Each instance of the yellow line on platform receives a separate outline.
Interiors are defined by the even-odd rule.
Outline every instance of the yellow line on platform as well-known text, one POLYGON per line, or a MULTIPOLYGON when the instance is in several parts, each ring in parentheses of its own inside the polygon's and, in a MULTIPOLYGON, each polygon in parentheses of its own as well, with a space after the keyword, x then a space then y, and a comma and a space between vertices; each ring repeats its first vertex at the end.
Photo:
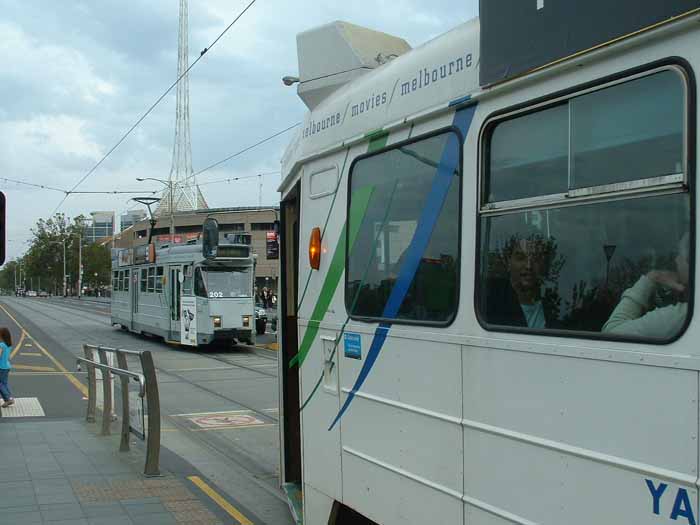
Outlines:
MULTIPOLYGON (((29 371, 17 371, 12 375, 31 376, 68 376, 74 373, 68 373, 55 371, 55 369, 51 369, 54 371, 35 371, 37 372, 29 371)), ((87 375, 87 372, 81 372, 77 374, 87 375)), ((13 366, 15 369, 16 367, 14 364, 13 366)))
POLYGON ((232 505, 227 501, 205 482, 198 476, 190 476, 187 478, 215 502, 241 525, 253 525, 253 523, 232 505))
POLYGON ((25 370, 39 372, 54 372, 57 370, 53 367, 49 367, 39 366, 26 365, 16 364, 13 365, 13 369, 20 370, 25 370))
POLYGON ((37 347, 41 350, 43 354, 51 360, 58 370, 65 373, 67 378, 84 396, 88 396, 88 391, 86 386, 84 385, 70 372, 47 350, 34 338, 31 335, 15 318, 5 307, 4 305, 0 304, 0 309, 2 309, 8 317, 13 320, 15 324, 33 340, 37 347))

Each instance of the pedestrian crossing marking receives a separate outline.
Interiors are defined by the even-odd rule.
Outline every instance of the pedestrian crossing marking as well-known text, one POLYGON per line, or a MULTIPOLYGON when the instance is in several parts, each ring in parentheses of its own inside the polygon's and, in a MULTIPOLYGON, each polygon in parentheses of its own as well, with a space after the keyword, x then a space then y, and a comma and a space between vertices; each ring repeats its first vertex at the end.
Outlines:
POLYGON ((42 354, 41 353, 29 352, 23 352, 19 354, 21 355, 19 356, 42 356, 42 354))
POLYGON ((30 397, 28 398, 15 398, 15 404, 9 407, 2 408, 2 418, 17 417, 41 417, 46 415, 41 404, 37 397, 30 397))

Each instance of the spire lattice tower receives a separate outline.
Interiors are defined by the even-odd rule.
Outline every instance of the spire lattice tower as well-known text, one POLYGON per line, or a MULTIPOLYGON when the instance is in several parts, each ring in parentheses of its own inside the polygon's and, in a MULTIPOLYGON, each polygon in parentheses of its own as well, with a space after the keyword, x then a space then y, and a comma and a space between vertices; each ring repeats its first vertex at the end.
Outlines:
MULTIPOLYGON (((190 130, 189 90, 189 78, 186 74, 178 83, 176 89, 176 120, 173 153, 168 187, 164 192, 156 214, 163 216, 170 213, 171 205, 174 212, 209 208, 196 182, 196 178, 193 172, 192 165, 190 130)), ((181 77, 189 67, 188 60, 188 0, 180 0, 179 14, 178 69, 177 78, 181 77)))

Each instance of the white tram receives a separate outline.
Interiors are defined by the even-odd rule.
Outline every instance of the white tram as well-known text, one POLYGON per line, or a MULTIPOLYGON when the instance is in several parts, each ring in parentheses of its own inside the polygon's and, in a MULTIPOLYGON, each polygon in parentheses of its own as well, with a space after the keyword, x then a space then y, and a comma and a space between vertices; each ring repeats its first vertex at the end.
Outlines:
POLYGON ((481 4, 481 16, 413 50, 401 39, 338 21, 299 35, 299 94, 311 112, 283 158, 281 245, 280 341, 281 477, 291 499, 303 497, 303 524, 612 524, 698 524, 700 323, 693 316, 696 275, 697 72, 700 68, 700 7, 696 1, 633 2, 513 1, 490 0, 481 4))
POLYGON ((228 242, 220 243, 215 253, 204 255, 202 241, 193 243, 156 246, 149 244, 129 250, 118 251, 112 261, 112 286, 111 313, 112 323, 134 332, 159 336, 167 341, 184 345, 197 346, 213 343, 230 343, 238 341, 255 344, 255 316, 254 291, 255 255, 251 253, 249 244, 228 242))

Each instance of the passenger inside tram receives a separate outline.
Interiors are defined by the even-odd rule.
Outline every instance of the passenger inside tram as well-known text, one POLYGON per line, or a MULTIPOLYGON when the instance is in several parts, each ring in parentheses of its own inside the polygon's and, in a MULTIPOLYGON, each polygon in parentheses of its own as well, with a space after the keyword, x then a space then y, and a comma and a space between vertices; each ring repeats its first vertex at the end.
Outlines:
POLYGON ((488 323, 511 326, 519 326, 537 329, 555 328, 557 324, 558 308, 553 295, 544 288, 545 281, 556 281, 556 277, 563 264, 563 259, 557 256, 557 247, 553 240, 544 238, 541 234, 533 234, 525 238, 515 235, 511 236, 504 246, 493 254, 490 262, 491 276, 487 284, 487 300, 486 309, 488 323))
POLYGON ((625 335, 656 338, 670 338, 680 333, 687 315, 687 289, 689 281, 689 233, 686 232, 679 242, 676 260, 676 271, 654 269, 641 276, 637 282, 623 293, 620 301, 603 328, 603 332, 625 335), (675 304, 654 308, 654 299, 659 288, 665 288, 674 292, 677 300, 675 304))

